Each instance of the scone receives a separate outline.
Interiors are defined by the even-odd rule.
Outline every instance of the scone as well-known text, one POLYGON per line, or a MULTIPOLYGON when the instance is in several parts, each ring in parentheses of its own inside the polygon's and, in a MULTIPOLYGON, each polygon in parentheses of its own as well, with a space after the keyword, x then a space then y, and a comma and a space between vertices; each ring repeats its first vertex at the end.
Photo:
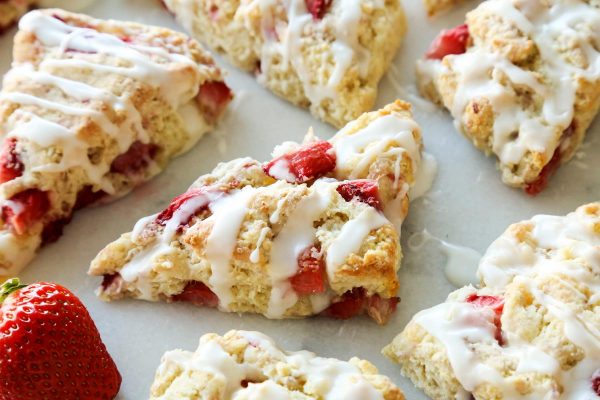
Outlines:
POLYGON ((5 0, 0 2, 0 33, 5 30, 9 28, 15 24, 18 19, 27 12, 30 8, 34 6, 37 2, 36 0, 5 0))
POLYGON ((151 399, 238 400, 273 400, 278 399, 301 400, 368 400, 373 399, 404 400, 403 392, 387 377, 379 374, 377 368, 368 361, 353 358, 346 362, 336 359, 319 357, 308 351, 289 352, 280 349, 272 339, 259 332, 231 330, 223 336, 208 334, 201 337, 199 346, 195 352, 176 350, 166 352, 163 356, 151 389, 151 399))
POLYGON ((383 352, 401 364, 403 373, 435 400, 460 399, 490 400, 517 399, 594 400, 600 397, 600 203, 591 203, 564 217, 541 215, 513 225, 492 244, 482 259, 478 270, 482 288, 465 287, 450 294, 446 302, 416 314, 401 334, 383 352))
POLYGON ((432 16, 437 15, 446 11, 452 7, 464 2, 464 0, 423 0, 424 5, 427 12, 428 16, 432 16))
POLYGON ((98 202, 117 198, 161 171, 172 157, 188 150, 206 132, 211 129, 232 96, 211 57, 196 42, 185 35, 165 29, 115 21, 103 21, 55 9, 30 12, 21 19, 19 31, 15 39, 13 68, 5 76, 0 98, 0 130, 4 137, 0 150, 0 275, 14 275, 27 263, 42 244, 56 240, 76 209, 98 202))
POLYGON ((534 195, 542 191, 557 168, 571 158, 583 140, 586 131, 600 107, 600 2, 579 0, 491 0, 484 2, 466 16, 466 25, 441 33, 427 53, 426 58, 418 62, 417 69, 420 89, 423 95, 447 108, 454 118, 457 129, 470 139, 476 147, 498 158, 503 181, 510 186, 522 188, 528 193, 534 195))
POLYGON ((376 97, 378 82, 386 71, 406 31, 406 23, 400 0, 276 0, 267 2, 256 0, 163 0, 165 5, 188 31, 215 50, 227 56, 231 63, 255 74, 259 82, 278 95, 296 105, 309 109, 315 117, 340 127, 372 108, 376 97))
POLYGON ((275 149, 273 161, 263 163, 247 158, 220 164, 210 173, 201 177, 183 194, 175 198, 164 211, 140 220, 133 229, 103 249, 91 264, 90 274, 105 277, 98 293, 105 300, 129 297, 153 301, 186 301, 201 306, 217 307, 222 311, 259 313, 271 318, 301 317, 319 314, 340 318, 347 318, 366 312, 379 323, 385 323, 396 307, 399 282, 396 274, 401 257, 398 229, 408 210, 408 194, 421 160, 421 133, 411 116, 409 104, 398 101, 378 111, 365 114, 339 132, 329 141, 319 140, 310 133, 303 145, 287 142, 275 149))

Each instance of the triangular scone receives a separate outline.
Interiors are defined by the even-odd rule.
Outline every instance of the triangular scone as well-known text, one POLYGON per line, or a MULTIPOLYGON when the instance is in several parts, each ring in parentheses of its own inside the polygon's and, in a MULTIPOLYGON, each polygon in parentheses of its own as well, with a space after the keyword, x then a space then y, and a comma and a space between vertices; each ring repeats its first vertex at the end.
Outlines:
POLYGON ((15 24, 21 16, 25 14, 30 8, 34 6, 37 1, 35 0, 5 0, 0 2, 0 33, 1 33, 15 24))
POLYGON ((429 17, 433 16, 438 15, 442 13, 459 4, 464 2, 464 0, 423 0, 424 6, 429 17))
POLYGON ((427 97, 449 109, 457 126, 478 148, 498 158, 503 181, 510 186, 523 188, 528 194, 536 194, 543 190, 554 171, 571 158, 583 140, 586 131, 600 106, 600 57, 598 45, 600 41, 600 3, 581 0, 488 0, 466 16, 466 24, 441 34, 432 45, 425 59, 417 63, 420 91, 427 97))
POLYGON ((380 323, 384 323, 396 308, 398 285, 397 271, 401 257, 398 231, 386 215, 399 227, 408 210, 408 192, 421 161, 421 133, 411 116, 409 105, 398 101, 378 111, 366 114, 349 124, 329 141, 322 141, 309 134, 304 145, 288 142, 276 148, 277 158, 265 164, 248 158, 221 164, 211 173, 200 177, 187 192, 174 199, 169 207, 160 213, 140 220, 134 229, 103 249, 90 266, 90 274, 105 277, 98 294, 105 299, 131 297, 148 300, 187 301, 200 305, 217 306, 223 311, 260 313, 271 318, 298 317, 322 313, 344 319, 365 312, 380 323))
POLYGON ((320 357, 309 351, 290 352, 280 349, 272 339, 258 332, 232 330, 221 336, 209 333, 201 337, 199 346, 195 352, 176 350, 166 352, 163 356, 151 389, 151 399, 209 400, 213 399, 232 400, 273 400, 278 399, 301 400, 404 400, 403 392, 388 377, 378 374, 377 368, 369 362, 355 357, 347 361, 320 357))
POLYGON ((518 399, 594 400, 600 396, 600 203, 592 203, 581 207, 564 217, 541 215, 513 225, 492 244, 481 261, 478 271, 483 288, 465 287, 450 294, 446 302, 416 314, 401 334, 383 352, 401 364, 403 373, 435 400, 472 398, 477 400, 518 399))
POLYGON ((32 11, 21 19, 19 31, 15 39, 13 68, 6 74, 0 97, 0 127, 3 137, 0 153, 0 275, 13 275, 30 260, 40 245, 57 239, 75 210, 92 203, 117 198, 160 172, 171 158, 189 149, 212 127, 232 97, 211 57, 190 37, 170 30, 131 23, 98 20, 60 10, 32 11))
POLYGON ((162 0, 165 5, 188 31, 215 50, 225 54, 233 64, 256 75, 258 81, 279 96, 299 106, 308 108, 315 117, 340 127, 373 108, 376 97, 378 82, 386 71, 406 31, 406 22, 400 1, 330 0, 277 0, 273 1, 205 0, 192 1, 176 0, 162 0))

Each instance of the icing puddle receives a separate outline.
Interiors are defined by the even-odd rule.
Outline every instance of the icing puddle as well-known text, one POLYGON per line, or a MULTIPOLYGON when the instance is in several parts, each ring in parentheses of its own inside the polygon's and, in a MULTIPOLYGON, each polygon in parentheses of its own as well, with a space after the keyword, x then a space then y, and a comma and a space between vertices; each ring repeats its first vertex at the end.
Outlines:
POLYGON ((408 241, 408 246, 411 251, 419 251, 427 242, 434 242, 437 246, 446 256, 446 264, 444 270, 447 280, 456 287, 461 287, 471 284, 476 285, 480 282, 477 276, 477 270, 479 262, 481 258, 481 254, 473 249, 449 243, 432 235, 425 229, 423 231, 411 235, 408 241))

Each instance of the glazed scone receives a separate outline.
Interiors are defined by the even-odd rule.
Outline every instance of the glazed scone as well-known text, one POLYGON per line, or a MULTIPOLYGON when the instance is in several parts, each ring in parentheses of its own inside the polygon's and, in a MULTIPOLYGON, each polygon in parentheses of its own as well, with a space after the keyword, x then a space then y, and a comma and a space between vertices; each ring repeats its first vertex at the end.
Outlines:
POLYGON ((482 259, 478 270, 482 288, 466 287, 451 293, 446 302, 417 314, 398 337, 384 350, 385 354, 401 364, 403 373, 435 400, 460 399, 492 400, 517 399, 594 400, 600 397, 600 203, 593 203, 581 207, 564 217, 543 215, 513 225, 492 244, 482 259))
POLYGON ((157 370, 151 390, 151 400, 179 399, 184 400, 273 400, 277 399, 296 400, 374 400, 404 400, 403 392, 387 377, 379 374, 377 368, 368 361, 353 358, 348 361, 319 357, 308 351, 289 352, 280 349, 272 339, 259 332, 231 330, 223 336, 208 334, 201 337, 199 346, 195 352, 176 350, 165 353, 157 370))
POLYGON ((309 109, 314 116, 339 128, 373 107, 379 81, 387 69, 406 31, 406 23, 400 0, 201 0, 197 1, 163 0, 165 5, 188 31, 215 50, 227 56, 231 63, 247 71, 255 73, 259 82, 278 95, 296 105, 309 109))
POLYGON ((7 0, 3 1, 0 1, 0 33, 9 28, 13 26, 18 20, 22 16, 31 8, 38 2, 35 0, 7 0))
POLYGON ((554 171, 571 158, 583 140, 586 131, 600 107, 600 5, 597 1, 571 0, 490 0, 483 3, 466 17, 466 25, 444 32, 437 38, 424 59, 418 62, 417 69, 420 89, 423 95, 447 108, 454 118, 456 127, 473 142, 476 147, 498 158, 503 181, 510 186, 522 188, 529 194, 536 194, 543 190, 554 171))
POLYGON ((259 313, 271 318, 301 317, 320 314, 346 318, 365 312, 379 323, 385 323, 396 307, 399 282, 396 274, 400 261, 399 227, 408 210, 408 194, 421 162, 421 133, 411 116, 409 105, 398 101, 378 111, 366 114, 349 124, 329 141, 319 140, 310 133, 303 145, 287 142, 276 148, 273 161, 263 163, 247 158, 220 164, 212 173, 200 177, 187 192, 175 198, 164 212, 141 219, 133 229, 103 249, 91 264, 90 275, 105 276, 98 295, 107 300, 131 297, 147 300, 186 301, 199 305, 218 307, 222 311, 259 313))
POLYGON ((102 21, 56 9, 30 12, 21 19, 15 42, 13 67, 5 76, 0 97, 0 132, 4 135, 0 151, 0 275, 14 275, 31 259, 39 246, 57 239, 75 210, 90 204, 117 198, 161 171, 172 157, 188 150, 206 132, 211 129, 232 96, 211 57, 198 43, 185 35, 161 28, 114 21, 102 21))
POLYGON ((464 2, 464 0, 423 0, 424 5, 427 12, 428 16, 433 16, 438 15, 442 13, 455 6, 464 2))

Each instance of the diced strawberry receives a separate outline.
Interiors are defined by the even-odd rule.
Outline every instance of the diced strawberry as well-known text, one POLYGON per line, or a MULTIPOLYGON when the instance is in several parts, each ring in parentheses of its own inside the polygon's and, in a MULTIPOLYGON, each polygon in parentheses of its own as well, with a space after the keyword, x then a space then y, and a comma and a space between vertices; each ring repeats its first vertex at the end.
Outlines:
POLYGON ((322 312, 323 315, 338 319, 348 319, 360 314, 364 311, 365 303, 365 291, 361 288, 356 288, 351 291, 346 292, 339 301, 331 304, 327 309, 322 312))
POLYGON ((443 30, 431 44, 425 56, 429 59, 441 59, 450 54, 462 54, 466 52, 467 44, 470 35, 469 34, 468 26, 464 24, 449 30, 443 30))
POLYGON ((316 21, 322 19, 330 6, 333 0, 305 0, 306 7, 316 21))
POLYGON ((188 302, 196 306, 217 307, 219 303, 219 299, 215 293, 211 291, 209 287, 203 283, 198 281, 190 281, 185 287, 182 293, 172 296, 172 301, 184 302, 188 302))
POLYGON ((368 315, 372 318, 379 324, 385 324, 396 310, 400 299, 397 297, 388 298, 388 299, 380 297, 380 296, 376 294, 367 298, 367 306, 366 311, 368 315))
POLYGON ((15 195, 9 200, 14 204, 2 206, 2 218, 5 223, 9 224, 18 235, 24 234, 28 228, 41 218, 50 209, 50 201, 47 193, 38 189, 29 189, 15 195))
POLYGON ((120 278, 120 274, 119 273, 116 273, 112 274, 107 274, 103 275, 103 279, 101 285, 104 290, 105 290, 114 283, 114 281, 120 278))
POLYGON ((206 82, 201 85, 197 98, 198 104, 206 120, 210 123, 215 123, 222 114, 227 106, 233 98, 233 94, 229 88, 224 82, 216 81, 212 81, 210 82, 206 82))
POLYGON ((599 396, 600 396, 600 369, 599 369, 595 371, 595 372, 592 376, 592 388, 595 393, 599 396))
POLYGON ((309 295, 317 293, 321 293, 326 291, 324 273, 325 275, 325 266, 319 248, 314 246, 310 246, 302 252, 298 258, 298 272, 289 280, 293 288, 298 295, 309 295))
POLYGON ((143 143, 139 141, 134 141, 127 151, 114 159, 111 165, 111 172, 123 174, 129 176, 133 175, 148 167, 156 155, 159 148, 157 145, 150 143, 143 143))
POLYGON ((273 178, 286 180, 292 183, 304 183, 321 177, 334 170, 336 165, 336 156, 332 146, 328 141, 316 141, 301 147, 295 151, 281 156, 267 163, 263 167, 264 172, 273 178))
POLYGON ((504 304, 504 298, 497 296, 480 296, 476 294, 471 294, 464 300, 467 302, 475 305, 482 308, 489 308, 495 313, 494 322, 496 329, 495 338, 501 346, 503 343, 502 333, 501 318, 503 310, 504 304))
POLYGON ((347 201, 351 201, 355 199, 359 201, 367 204, 381 211, 382 207, 379 195, 377 182, 373 180, 368 180, 358 180, 343 182, 337 188, 337 192, 347 201))
MULTIPOLYGON (((544 167, 536 180, 526 185, 524 190, 528 195, 534 196, 542 192, 547 187, 549 180, 560 167, 562 159, 562 154, 559 145, 556 149, 550 161, 544 167)), ((563 132, 560 142, 561 144, 575 133, 576 127, 576 122, 574 119, 569 126, 563 132)))
MULTIPOLYGON (((155 222, 160 225, 165 225, 167 221, 171 219, 177 210, 181 207, 187 202, 197 197, 206 195, 205 189, 192 189, 174 198, 166 209, 164 210, 156 217, 155 222)), ((208 201, 192 213, 187 221, 180 221, 180 226, 186 225, 192 217, 193 214, 207 208, 209 204, 208 205, 208 201)))
POLYGON ((42 244, 44 245, 52 243, 58 240, 62 236, 64 227, 71 221, 71 217, 67 217, 48 222, 44 226, 42 233, 42 244))
POLYGON ((4 141, 1 151, 0 149, 0 183, 7 182, 21 176, 24 169, 24 166, 19 156, 16 151, 16 146, 17 142, 16 138, 9 138, 4 141))
POLYGON ((74 206, 74 210, 78 210, 93 204, 97 202, 101 199, 107 195, 107 193, 101 190, 93 191, 93 186, 89 185, 86 185, 78 192, 76 202, 74 206))

